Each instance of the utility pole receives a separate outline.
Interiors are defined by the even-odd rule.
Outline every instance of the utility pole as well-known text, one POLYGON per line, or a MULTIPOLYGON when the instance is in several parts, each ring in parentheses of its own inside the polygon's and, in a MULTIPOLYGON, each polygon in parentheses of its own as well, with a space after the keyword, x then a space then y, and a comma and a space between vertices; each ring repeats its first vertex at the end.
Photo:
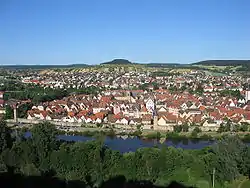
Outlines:
POLYGON ((212 181, 212 187, 214 188, 215 182, 215 168, 213 168, 213 181, 212 179, 213 183, 212 181))

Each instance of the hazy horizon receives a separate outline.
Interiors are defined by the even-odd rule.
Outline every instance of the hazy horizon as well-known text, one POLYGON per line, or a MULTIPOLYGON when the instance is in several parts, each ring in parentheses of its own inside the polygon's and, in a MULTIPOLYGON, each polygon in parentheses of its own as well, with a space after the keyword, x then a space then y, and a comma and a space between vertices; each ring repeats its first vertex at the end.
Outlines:
POLYGON ((98 64, 120 58, 139 63, 174 63, 187 64, 207 60, 250 60, 249 48, 250 50, 250 26, 249 22, 250 14, 248 9, 250 2, 246 0, 237 1, 233 0, 223 1, 211 0, 206 2, 197 0, 185 1, 177 0, 171 1, 160 0, 156 1, 148 0, 108 0, 104 1, 98 0, 84 1, 50 0, 39 1, 25 0, 21 1, 15 0, 2 0, 0 4, 0 23, 3 29, 0 30, 0 65, 45 65, 98 64))

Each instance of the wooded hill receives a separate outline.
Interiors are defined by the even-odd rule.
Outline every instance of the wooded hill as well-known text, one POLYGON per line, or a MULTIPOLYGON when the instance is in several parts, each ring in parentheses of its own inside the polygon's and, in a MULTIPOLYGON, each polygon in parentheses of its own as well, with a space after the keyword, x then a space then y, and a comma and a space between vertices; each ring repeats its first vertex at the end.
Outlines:
POLYGON ((205 60, 207 61, 202 61, 195 63, 192 64, 195 65, 203 65, 210 66, 208 65, 223 66, 249 66, 250 64, 250 60, 205 60))

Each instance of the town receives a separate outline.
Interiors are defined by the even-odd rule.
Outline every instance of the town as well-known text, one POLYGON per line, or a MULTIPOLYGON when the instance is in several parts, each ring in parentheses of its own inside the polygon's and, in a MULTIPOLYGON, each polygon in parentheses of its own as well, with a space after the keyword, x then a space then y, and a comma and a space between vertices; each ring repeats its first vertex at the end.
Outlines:
MULTIPOLYGON (((92 68, 64 70, 44 70, 39 72, 35 71, 16 74, 24 85, 35 85, 45 89, 47 88, 65 90, 73 89, 76 91, 91 87, 99 89, 93 94, 84 94, 73 92, 69 95, 59 99, 44 101, 33 105, 27 110, 24 122, 45 121, 49 121, 58 125, 71 126, 101 126, 134 130, 139 128, 143 130, 171 131, 180 130, 187 132, 197 127, 203 132, 216 131, 223 127, 228 131, 241 130, 248 131, 248 126, 241 126, 250 124, 250 100, 249 79, 238 74, 229 73, 223 75, 219 74, 215 75, 207 73, 208 71, 196 69, 176 71, 176 69, 168 70, 167 72, 157 69, 143 69, 138 66, 120 66, 104 66, 104 68, 92 68), (230 124, 230 127, 225 125, 230 124)), ((1 113, 4 114, 4 92, 1 92, 1 113)), ((16 117, 16 111, 14 106, 14 113, 16 117)))

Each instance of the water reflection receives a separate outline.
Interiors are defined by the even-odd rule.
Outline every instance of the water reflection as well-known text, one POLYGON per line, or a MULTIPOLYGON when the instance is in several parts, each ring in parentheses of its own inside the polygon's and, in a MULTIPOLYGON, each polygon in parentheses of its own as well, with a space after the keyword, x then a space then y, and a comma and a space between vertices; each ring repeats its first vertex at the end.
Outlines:
MULTIPOLYGON (((141 139, 137 137, 123 137, 106 137, 104 143, 107 146, 112 149, 117 150, 123 153, 126 152, 135 151, 140 148, 147 147, 155 147, 170 146, 178 148, 187 149, 201 149, 205 147, 209 146, 215 143, 215 141, 204 140, 198 139, 176 138, 172 139, 168 139, 162 142, 156 139, 141 139)), ((83 142, 96 139, 93 137, 86 136, 68 135, 60 135, 59 134, 58 139, 68 141, 83 141, 83 142)), ((28 132, 25 135, 25 137, 30 137, 32 133, 28 132)))

